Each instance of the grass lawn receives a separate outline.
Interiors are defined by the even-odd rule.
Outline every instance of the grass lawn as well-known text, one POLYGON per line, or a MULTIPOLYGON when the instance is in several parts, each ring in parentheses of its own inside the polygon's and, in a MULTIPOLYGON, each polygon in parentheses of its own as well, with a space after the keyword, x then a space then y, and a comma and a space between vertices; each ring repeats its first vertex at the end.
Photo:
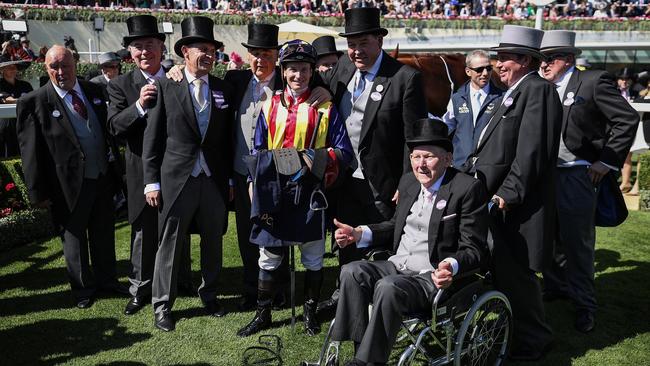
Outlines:
MULTIPOLYGON (((56 239, 27 245, 0 254, 0 365, 66 364, 77 365, 240 365, 244 349, 257 343, 257 337, 242 339, 235 336, 235 332, 252 318, 253 313, 236 313, 237 296, 241 282, 240 263, 234 230, 234 217, 231 216, 229 231, 224 240, 224 264, 221 299, 231 313, 220 319, 204 316, 199 298, 180 297, 176 302, 174 312, 177 322, 176 332, 164 333, 153 328, 153 315, 150 308, 128 317, 121 314, 128 298, 100 297, 90 309, 80 310, 73 307, 60 242, 56 239)), ((596 285, 600 307, 595 331, 585 336, 573 330, 573 310, 569 304, 559 302, 547 304, 547 316, 556 334, 555 348, 540 365, 650 365, 650 213, 633 212, 625 224, 618 228, 598 230, 596 258, 596 285)), ((303 360, 316 360, 323 337, 307 337, 300 322, 293 333, 290 327, 290 309, 274 312, 274 327, 270 332, 281 337, 284 346, 281 353, 285 365, 296 365, 303 360)), ((129 226, 121 222, 116 228, 118 269, 124 283, 129 269, 129 226)), ((326 259, 326 282, 322 294, 329 294, 333 288, 336 271, 336 259, 326 259)), ((199 283, 199 251, 197 238, 193 238, 193 271, 195 284, 199 283)), ((298 272, 298 299, 302 298, 302 273, 298 272)), ((346 344, 343 349, 344 359, 351 355, 350 345, 346 344)))

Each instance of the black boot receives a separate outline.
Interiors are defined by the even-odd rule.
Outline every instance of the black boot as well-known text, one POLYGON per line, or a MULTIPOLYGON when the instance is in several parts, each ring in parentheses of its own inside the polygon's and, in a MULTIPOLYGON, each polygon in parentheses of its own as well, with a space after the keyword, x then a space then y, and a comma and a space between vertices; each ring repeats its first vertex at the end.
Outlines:
MULTIPOLYGON (((266 280, 258 279, 258 291, 257 310, 255 315, 251 322, 237 332, 237 336, 246 337, 254 334, 266 329, 270 328, 272 321, 271 312, 272 302, 274 295, 274 281, 269 279, 266 280)), ((260 270, 261 273, 264 270, 260 270)))
POLYGON ((322 270, 314 271, 306 270, 304 289, 305 302, 303 308, 303 317, 306 333, 310 336, 320 333, 321 329, 317 316, 317 308, 319 296, 323 280, 323 271, 322 270))

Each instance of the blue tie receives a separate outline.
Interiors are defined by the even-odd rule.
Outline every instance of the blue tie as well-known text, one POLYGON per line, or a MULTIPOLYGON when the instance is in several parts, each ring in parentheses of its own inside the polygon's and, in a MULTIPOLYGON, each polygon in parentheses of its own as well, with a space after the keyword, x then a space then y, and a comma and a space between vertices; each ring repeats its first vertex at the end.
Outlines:
POLYGON ((365 82, 365 77, 368 73, 365 71, 360 71, 360 74, 358 82, 353 94, 353 102, 355 102, 363 92, 365 88, 366 80, 365 82))

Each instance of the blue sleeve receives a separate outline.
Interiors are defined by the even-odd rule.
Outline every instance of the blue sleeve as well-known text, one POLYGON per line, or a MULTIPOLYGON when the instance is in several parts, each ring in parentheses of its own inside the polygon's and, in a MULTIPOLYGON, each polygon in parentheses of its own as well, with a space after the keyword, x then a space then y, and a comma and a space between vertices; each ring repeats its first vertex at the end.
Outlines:
POLYGON ((251 153, 252 155, 256 154, 258 150, 268 149, 268 143, 267 139, 268 133, 268 127, 264 112, 262 111, 258 117, 256 125, 255 134, 252 148, 251 153))
POLYGON ((329 115, 328 138, 331 147, 340 151, 340 154, 342 162, 345 166, 349 166, 353 158, 354 154, 348 134, 343 121, 333 103, 329 110, 329 115))

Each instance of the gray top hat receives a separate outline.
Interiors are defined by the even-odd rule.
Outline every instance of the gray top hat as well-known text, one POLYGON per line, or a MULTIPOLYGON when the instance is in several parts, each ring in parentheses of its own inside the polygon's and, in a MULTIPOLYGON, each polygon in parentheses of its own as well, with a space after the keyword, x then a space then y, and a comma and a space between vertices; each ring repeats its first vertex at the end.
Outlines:
POLYGON ((541 60, 544 57, 539 50, 544 33, 543 31, 528 27, 512 25, 505 25, 503 29, 501 39, 499 45, 491 48, 492 51, 501 52, 505 52, 530 55, 541 60))
POLYGON ((120 56, 117 53, 113 52, 107 52, 98 56, 99 64, 101 66, 111 62, 120 62, 121 60, 120 56))
POLYGON ((576 66, 580 66, 588 68, 592 66, 591 65, 588 61, 587 58, 582 57, 576 59, 576 66))
POLYGON ((541 44, 540 51, 545 54, 556 53, 570 53, 576 55, 580 55, 581 50, 575 47, 575 43, 576 33, 571 31, 558 30, 545 31, 541 44))

